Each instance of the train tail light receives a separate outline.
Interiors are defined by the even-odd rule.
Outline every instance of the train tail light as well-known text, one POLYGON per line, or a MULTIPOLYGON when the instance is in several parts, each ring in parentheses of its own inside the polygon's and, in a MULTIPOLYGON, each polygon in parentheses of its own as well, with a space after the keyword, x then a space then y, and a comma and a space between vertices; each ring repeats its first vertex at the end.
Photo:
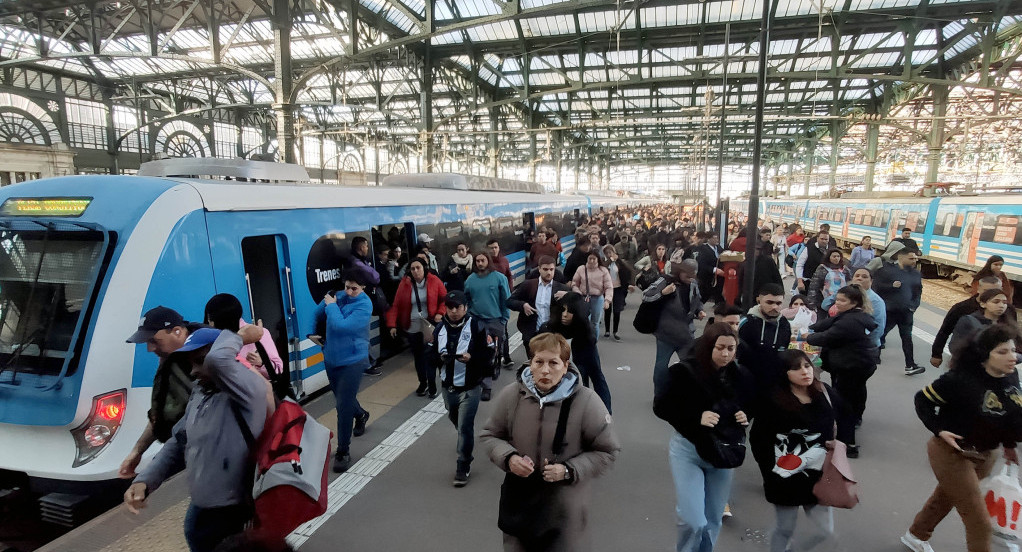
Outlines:
POLYGON ((94 397, 92 403, 92 408, 88 417, 83 424, 71 431, 76 447, 76 457, 72 467, 78 467, 89 462, 99 455, 112 439, 123 421, 126 404, 126 390, 122 389, 94 397))

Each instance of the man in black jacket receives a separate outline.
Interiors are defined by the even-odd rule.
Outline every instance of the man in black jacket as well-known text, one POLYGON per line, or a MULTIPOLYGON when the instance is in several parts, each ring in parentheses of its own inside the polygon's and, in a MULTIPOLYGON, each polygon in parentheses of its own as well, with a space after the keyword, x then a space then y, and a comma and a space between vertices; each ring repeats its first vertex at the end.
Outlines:
POLYGON ((566 260, 563 273, 568 282, 574 278, 575 273, 579 267, 585 265, 588 254, 591 249, 591 243, 589 237, 585 234, 577 236, 575 246, 571 253, 566 260))
POLYGON ((700 243, 690 248, 690 255, 686 255, 686 258, 694 258, 698 264, 697 279, 699 286, 700 296, 708 301, 720 302, 721 287, 718 283, 718 279, 724 272, 718 268, 719 257, 723 250, 719 243, 719 236, 714 232, 705 232, 697 234, 700 243))
MULTIPOLYGON (((930 364, 935 367, 940 367, 943 360, 943 351, 957 324, 960 319, 981 309, 978 298, 983 292, 992 289, 1000 289, 1002 284, 998 276, 989 276, 980 280, 976 294, 954 305, 948 310, 939 330, 936 335, 932 346, 930 364)), ((1017 314, 1013 305, 1009 305, 1006 313, 1012 320, 1017 320, 1017 314)))
POLYGON ((522 336, 522 340, 528 359, 532 357, 529 341, 538 333, 538 328, 548 320, 551 303, 566 294, 571 288, 555 279, 556 268, 554 258, 547 256, 539 258, 538 277, 527 280, 518 286, 507 301, 508 308, 521 313, 517 318, 517 325, 522 336))
POLYGON ((481 384, 484 377, 490 373, 495 350, 493 341, 479 322, 468 316, 468 299, 464 292, 456 290, 448 293, 444 302, 448 312, 434 330, 432 353, 434 366, 440 371, 443 397, 449 418, 459 433, 457 445, 458 459, 453 483, 454 487, 464 487, 468 481, 474 446, 474 422, 482 392, 481 384))
POLYGON ((739 336, 738 359, 755 377, 761 389, 772 384, 776 378, 776 374, 782 372, 779 367, 781 363, 779 353, 787 349, 791 338, 791 328, 788 320, 780 314, 784 299, 784 287, 776 283, 766 283, 757 292, 757 304, 748 311, 748 315, 740 324, 738 332, 739 336))
POLYGON ((914 375, 924 372, 925 368, 915 363, 913 351, 912 332, 914 313, 920 304, 922 286, 921 275, 915 267, 917 260, 917 252, 907 247, 894 254, 894 263, 886 263, 876 272, 873 289, 885 302, 887 313, 886 323, 881 339, 881 349, 884 346, 887 334, 897 325, 899 330, 905 362, 905 375, 914 375))
POLYGON ((902 229, 901 236, 892 240, 892 242, 900 242, 907 248, 915 251, 917 255, 920 254, 920 250, 916 241, 911 238, 911 229, 907 227, 902 229))

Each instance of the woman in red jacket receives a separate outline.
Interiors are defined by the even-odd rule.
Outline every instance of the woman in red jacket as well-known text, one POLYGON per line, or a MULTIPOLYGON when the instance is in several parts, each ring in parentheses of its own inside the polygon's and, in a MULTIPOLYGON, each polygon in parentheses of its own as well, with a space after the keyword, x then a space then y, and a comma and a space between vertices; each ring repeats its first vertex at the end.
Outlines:
POLYGON ((439 323, 446 312, 445 300, 447 292, 441 280, 435 275, 429 272, 426 262, 419 258, 410 260, 407 275, 400 281, 392 306, 386 313, 386 324, 392 337, 396 338, 399 321, 401 330, 406 332, 413 355, 415 367, 419 383, 416 393, 419 397, 428 394, 430 398, 435 398, 437 394, 435 371, 431 369, 427 357, 429 349, 428 345, 433 339, 433 325, 439 323))

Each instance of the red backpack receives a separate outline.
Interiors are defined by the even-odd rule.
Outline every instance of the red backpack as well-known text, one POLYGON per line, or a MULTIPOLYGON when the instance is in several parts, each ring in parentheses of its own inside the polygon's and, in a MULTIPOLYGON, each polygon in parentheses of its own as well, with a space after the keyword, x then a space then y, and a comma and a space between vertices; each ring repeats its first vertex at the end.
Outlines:
POLYGON ((267 421, 257 443, 245 423, 240 426, 254 452, 255 472, 252 491, 254 503, 255 530, 261 535, 276 540, 282 540, 300 525, 325 513, 327 508, 327 486, 330 461, 332 432, 309 415, 292 399, 286 398, 278 404, 275 412, 267 421))

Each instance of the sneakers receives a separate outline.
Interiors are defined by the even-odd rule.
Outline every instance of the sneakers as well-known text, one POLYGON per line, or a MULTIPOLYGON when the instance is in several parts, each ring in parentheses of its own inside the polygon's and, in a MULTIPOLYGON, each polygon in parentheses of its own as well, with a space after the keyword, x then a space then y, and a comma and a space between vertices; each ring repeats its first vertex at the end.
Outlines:
POLYGON ((426 396, 427 384, 425 383, 420 383, 416 389, 415 394, 420 397, 426 396))
POLYGON ((471 472, 458 470, 455 475, 452 484, 454 487, 459 488, 466 486, 471 472))
POLYGON ((382 369, 378 366, 372 366, 364 370, 364 375, 375 376, 379 376, 383 374, 382 369))
POLYGON ((505 357, 502 363, 503 367, 508 368, 510 368, 514 366, 514 361, 509 357, 505 357))
POLYGON ((344 455, 335 456, 332 466, 333 472, 338 473, 342 473, 346 471, 350 468, 352 463, 351 459, 350 454, 342 454, 344 455))
POLYGON ((354 421, 354 425, 352 435, 357 437, 363 435, 366 431, 366 425, 370 417, 369 411, 365 411, 363 415, 356 416, 354 421))
POLYGON ((480 400, 483 401, 490 401, 492 393, 491 389, 483 389, 481 393, 480 400))
POLYGON ((733 513, 731 511, 730 506, 729 504, 725 504, 725 508, 722 515, 722 520, 725 520, 733 517, 733 513))
POLYGON ((902 537, 900 540, 906 547, 914 552, 935 552, 929 544, 928 542, 920 539, 911 534, 908 530, 902 537))
POLYGON ((620 343, 621 339, 616 333, 614 334, 613 335, 613 340, 620 343))
POLYGON ((904 372, 906 376, 910 376, 918 374, 925 372, 925 368, 916 364, 911 364, 913 365, 906 366, 904 372))
POLYGON ((859 457, 860 453, 860 446, 850 444, 846 446, 846 454, 847 458, 851 458, 854 459, 859 457))

